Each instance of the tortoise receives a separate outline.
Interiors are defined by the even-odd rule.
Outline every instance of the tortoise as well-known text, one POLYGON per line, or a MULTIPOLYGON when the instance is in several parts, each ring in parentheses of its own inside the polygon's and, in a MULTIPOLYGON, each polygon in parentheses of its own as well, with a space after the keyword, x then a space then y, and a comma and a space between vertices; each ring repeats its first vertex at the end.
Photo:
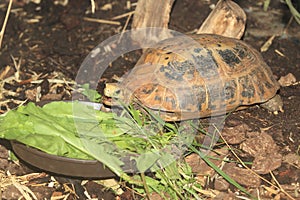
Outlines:
POLYGON ((280 98, 276 93, 280 87, 268 65, 263 60, 262 56, 252 47, 240 40, 212 34, 196 34, 187 36, 176 36, 173 38, 163 40, 153 47, 146 50, 130 73, 129 73, 118 83, 107 83, 103 94, 109 98, 104 98, 103 103, 106 105, 115 105, 118 101, 112 101, 111 98, 115 98, 127 103, 137 99, 143 105, 158 113, 164 121, 178 121, 220 115, 236 110, 243 109, 251 105, 260 103, 272 111, 282 110, 282 102, 280 98))

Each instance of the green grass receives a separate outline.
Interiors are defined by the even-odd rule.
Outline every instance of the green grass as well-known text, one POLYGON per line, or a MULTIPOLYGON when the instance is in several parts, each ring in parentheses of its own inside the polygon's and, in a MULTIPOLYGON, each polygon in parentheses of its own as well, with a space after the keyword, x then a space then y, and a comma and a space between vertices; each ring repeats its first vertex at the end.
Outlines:
POLYGON ((288 6, 290 10, 290 11, 297 22, 299 25, 300 23, 300 14, 297 10, 293 5, 291 1, 292 0, 285 0, 285 1, 288 6))
MULTIPOLYGON (((290 11, 294 18, 297 22, 299 25, 300 23, 300 14, 297 10, 293 5, 291 1, 292 0, 285 0, 285 2, 287 5, 290 11)), ((264 3, 263 7, 264 11, 267 11, 269 7, 269 5, 271 1, 272 0, 265 0, 264 3)))
MULTIPOLYGON (((191 168, 183 159, 179 159, 166 166, 165 165, 161 166, 159 160, 152 165, 149 169, 150 173, 145 172, 138 175, 132 176, 126 175, 122 178, 130 184, 135 185, 134 189, 140 194, 144 195, 145 198, 150 196, 151 193, 155 192, 162 195, 163 198, 168 199, 199 199, 205 197, 199 192, 204 190, 193 173, 191 168)), ((144 108, 144 112, 136 111, 133 106, 130 106, 127 111, 138 127, 134 128, 143 131, 144 127, 150 124, 157 126, 149 133, 154 132, 157 130, 161 133, 158 138, 150 138, 149 142, 154 149, 160 148, 167 144, 170 138, 174 138, 178 137, 178 134, 186 134, 180 132, 180 127, 173 123, 164 122, 160 117, 154 114, 151 110, 144 108), (165 134, 169 135, 166 140, 164 133, 165 134), (160 146, 154 145, 160 143, 160 146)), ((218 167, 211 162, 211 159, 217 159, 215 158, 210 158, 206 156, 200 156, 204 161, 220 175, 231 184, 246 195, 247 195, 253 199, 255 198, 249 194, 245 188, 240 185, 226 174, 218 167)), ((202 148, 200 144, 193 140, 193 145, 189 146, 186 152, 195 153, 201 155, 200 150, 202 148)), ((191 127, 200 134, 207 134, 202 128, 192 122, 186 123, 185 124, 191 127)), ((146 134, 150 131, 147 128, 146 134)), ((214 150, 212 146, 212 151, 214 150)))

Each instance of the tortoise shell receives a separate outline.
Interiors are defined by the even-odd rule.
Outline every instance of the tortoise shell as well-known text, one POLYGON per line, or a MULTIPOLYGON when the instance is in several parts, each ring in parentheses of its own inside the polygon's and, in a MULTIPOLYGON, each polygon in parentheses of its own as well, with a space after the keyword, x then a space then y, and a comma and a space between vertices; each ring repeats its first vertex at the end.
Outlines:
POLYGON ((119 95, 126 102, 135 98, 145 106, 153 110, 158 111, 161 117, 167 121, 174 121, 205 117, 223 114, 232 111, 241 106, 265 102, 274 96, 279 88, 279 84, 275 79, 269 67, 263 60, 262 56, 254 49, 245 43, 239 40, 216 35, 202 34, 201 35, 179 36, 160 42, 152 48, 147 49, 132 70, 123 80, 119 85, 119 95))

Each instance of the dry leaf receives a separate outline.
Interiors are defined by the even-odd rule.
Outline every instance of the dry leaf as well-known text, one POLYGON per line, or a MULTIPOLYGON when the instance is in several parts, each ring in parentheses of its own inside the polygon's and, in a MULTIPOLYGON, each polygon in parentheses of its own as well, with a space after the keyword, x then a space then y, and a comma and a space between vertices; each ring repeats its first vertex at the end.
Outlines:
POLYGON ((279 81, 278 79, 279 84, 283 87, 286 87, 291 85, 296 82, 296 78, 292 73, 288 73, 287 75, 280 77, 279 81))

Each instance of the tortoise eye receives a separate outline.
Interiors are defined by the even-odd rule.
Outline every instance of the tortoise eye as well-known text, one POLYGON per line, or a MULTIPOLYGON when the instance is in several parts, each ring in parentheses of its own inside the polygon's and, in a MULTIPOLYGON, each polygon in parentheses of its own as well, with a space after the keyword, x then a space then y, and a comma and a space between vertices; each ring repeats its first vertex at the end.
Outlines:
POLYGON ((115 91, 114 94, 119 95, 121 91, 120 89, 119 89, 115 91))

